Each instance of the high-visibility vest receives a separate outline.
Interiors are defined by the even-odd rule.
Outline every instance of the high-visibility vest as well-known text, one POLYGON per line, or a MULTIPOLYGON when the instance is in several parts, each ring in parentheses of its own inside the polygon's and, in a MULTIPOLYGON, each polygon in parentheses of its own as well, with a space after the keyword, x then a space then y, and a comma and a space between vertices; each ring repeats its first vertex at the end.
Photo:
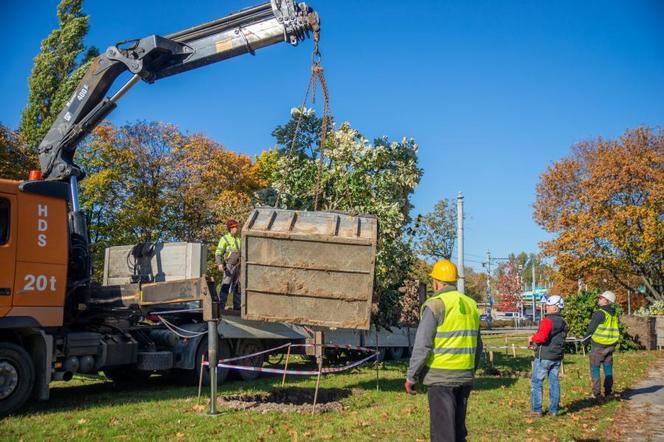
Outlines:
POLYGON ((215 255, 223 256, 224 259, 228 258, 232 252, 240 250, 240 239, 229 232, 221 237, 215 252, 215 255))
POLYGON ((457 291, 450 291, 433 296, 425 305, 431 300, 437 299, 443 302, 445 309, 443 323, 437 327, 432 349, 425 364, 430 368, 452 370, 473 370, 475 366, 475 357, 480 327, 479 312, 475 301, 469 297, 457 291))
POLYGON ((605 310, 601 309, 600 310, 604 315, 604 320, 596 329, 593 334, 591 339, 595 342, 602 345, 612 345, 618 342, 619 338, 619 325, 617 313, 611 314, 605 310))

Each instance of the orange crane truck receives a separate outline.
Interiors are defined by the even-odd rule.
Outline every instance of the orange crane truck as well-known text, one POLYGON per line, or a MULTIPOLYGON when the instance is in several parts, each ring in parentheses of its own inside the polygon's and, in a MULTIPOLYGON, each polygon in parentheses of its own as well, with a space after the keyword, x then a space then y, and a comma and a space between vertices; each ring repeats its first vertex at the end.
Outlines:
MULTIPOLYGON (((254 54, 258 49, 284 41, 294 46, 312 34, 316 40, 320 30, 318 15, 304 3, 297 4, 292 0, 273 0, 268 3, 245 9, 222 18, 163 37, 156 35, 115 44, 95 59, 38 148, 41 171, 32 171, 28 180, 22 182, 0 179, 0 418, 19 410, 29 399, 46 400, 49 396, 49 383, 53 380, 68 380, 76 373, 95 373, 102 371, 116 379, 148 375, 153 372, 180 369, 196 380, 200 366, 197 361, 206 347, 199 333, 192 331, 181 340, 172 343, 173 334, 159 323, 148 322, 136 306, 100 307, 89 300, 112 295, 112 289, 93 283, 86 217, 79 204, 78 181, 84 178, 84 171, 73 162, 78 143, 105 117, 115 108, 118 100, 141 79, 149 83, 173 75, 243 54, 254 54), (111 96, 106 97, 114 81, 126 71, 134 75, 111 96)), ((179 330, 187 330, 187 321, 195 324, 200 318, 180 318, 179 330)))

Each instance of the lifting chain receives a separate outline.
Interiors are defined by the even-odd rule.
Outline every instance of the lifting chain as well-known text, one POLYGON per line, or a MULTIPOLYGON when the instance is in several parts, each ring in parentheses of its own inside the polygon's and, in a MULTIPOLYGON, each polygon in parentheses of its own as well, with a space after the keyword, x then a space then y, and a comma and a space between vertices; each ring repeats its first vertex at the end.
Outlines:
MULTIPOLYGON (((315 104, 316 100, 317 84, 319 83, 323 94, 324 103, 320 138, 319 143, 319 153, 314 200, 314 210, 318 210, 319 200, 321 192, 321 185, 322 173, 324 162, 324 150, 327 137, 327 130, 329 123, 329 94, 323 68, 321 64, 321 54, 319 49, 320 29, 317 25, 314 29, 313 35, 314 45, 312 53, 311 75, 304 96, 292 138, 287 156, 288 161, 286 165, 285 176, 288 176, 288 170, 294 147, 300 128, 305 109, 306 104, 310 94, 312 104, 315 104)), ((278 193, 274 207, 278 207, 281 193, 278 193)))

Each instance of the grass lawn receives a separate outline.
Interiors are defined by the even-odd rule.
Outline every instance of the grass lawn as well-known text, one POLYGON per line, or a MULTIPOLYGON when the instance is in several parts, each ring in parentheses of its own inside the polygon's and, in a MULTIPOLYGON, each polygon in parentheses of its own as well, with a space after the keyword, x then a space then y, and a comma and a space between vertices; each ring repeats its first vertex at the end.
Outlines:
MULTIPOLYGON (((344 409, 313 416, 308 414, 223 410, 218 417, 205 416, 202 411, 205 407, 196 405, 196 388, 170 385, 156 376, 142 387, 120 388, 103 379, 83 378, 53 384, 51 401, 30 405, 22 414, 0 421, 0 440, 186 440, 273 441, 334 440, 345 441, 368 440, 426 440, 428 436, 428 408, 425 394, 407 396, 403 391, 403 379, 407 365, 407 360, 382 364, 380 371, 380 391, 376 391, 375 369, 366 368, 350 374, 328 375, 321 380, 321 389, 345 389, 348 397, 341 399, 344 409)), ((563 410, 559 416, 533 420, 525 417, 529 410, 530 382, 526 376, 530 366, 530 352, 521 349, 514 358, 511 354, 494 353, 495 368, 502 372, 503 376, 488 376, 481 370, 471 397, 467 422, 471 440, 557 440, 605 439, 620 401, 594 405, 589 401, 588 359, 580 355, 568 355, 565 362, 565 374, 561 377, 563 410)), ((656 353, 635 352, 616 355, 616 391, 621 391, 644 374, 648 366, 656 357, 656 353)), ((251 382, 229 381, 220 388, 220 393, 265 392, 280 384, 280 378, 273 377, 251 382)), ((290 378, 287 384, 292 387, 313 388, 316 379, 290 378)), ((504 345, 505 337, 486 338, 487 345, 504 345)), ((524 337, 508 337, 508 342, 524 343, 524 337)))

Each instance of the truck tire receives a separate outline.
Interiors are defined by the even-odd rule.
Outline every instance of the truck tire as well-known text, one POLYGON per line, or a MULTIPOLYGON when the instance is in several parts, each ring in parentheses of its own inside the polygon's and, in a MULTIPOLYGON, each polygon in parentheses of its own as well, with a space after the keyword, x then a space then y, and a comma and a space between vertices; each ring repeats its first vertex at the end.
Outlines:
POLYGON ((390 359, 395 360, 399 360, 403 358, 404 356, 404 347, 390 347, 388 350, 388 354, 390 359))
POLYGON ((8 343, 0 343, 0 419, 17 411, 25 404, 31 393, 34 384, 35 374, 35 370, 30 356, 24 349, 14 344, 8 343))
MULTIPOLYGON (((262 351, 264 348, 260 340, 254 339, 241 339, 238 344, 238 353, 236 356, 246 355, 262 351)), ((259 368, 262 367, 265 360, 265 355, 261 355, 237 361, 236 365, 250 366, 259 368)), ((249 381, 257 379, 261 373, 257 371, 237 370, 239 375, 242 380, 249 381)))
MULTIPOLYGON (((197 350, 194 363, 195 363, 194 370, 177 370, 177 375, 179 380, 188 385, 198 386, 201 368, 203 368, 203 385, 209 385, 209 372, 207 366, 201 367, 201 360, 204 354, 205 361, 208 361, 208 341, 206 336, 200 342, 197 350)), ((218 359, 222 359, 230 357, 230 348, 226 340, 220 339, 217 353, 218 359)), ((220 385, 227 379, 229 370, 225 368, 218 368, 217 375, 217 384, 220 385)))

